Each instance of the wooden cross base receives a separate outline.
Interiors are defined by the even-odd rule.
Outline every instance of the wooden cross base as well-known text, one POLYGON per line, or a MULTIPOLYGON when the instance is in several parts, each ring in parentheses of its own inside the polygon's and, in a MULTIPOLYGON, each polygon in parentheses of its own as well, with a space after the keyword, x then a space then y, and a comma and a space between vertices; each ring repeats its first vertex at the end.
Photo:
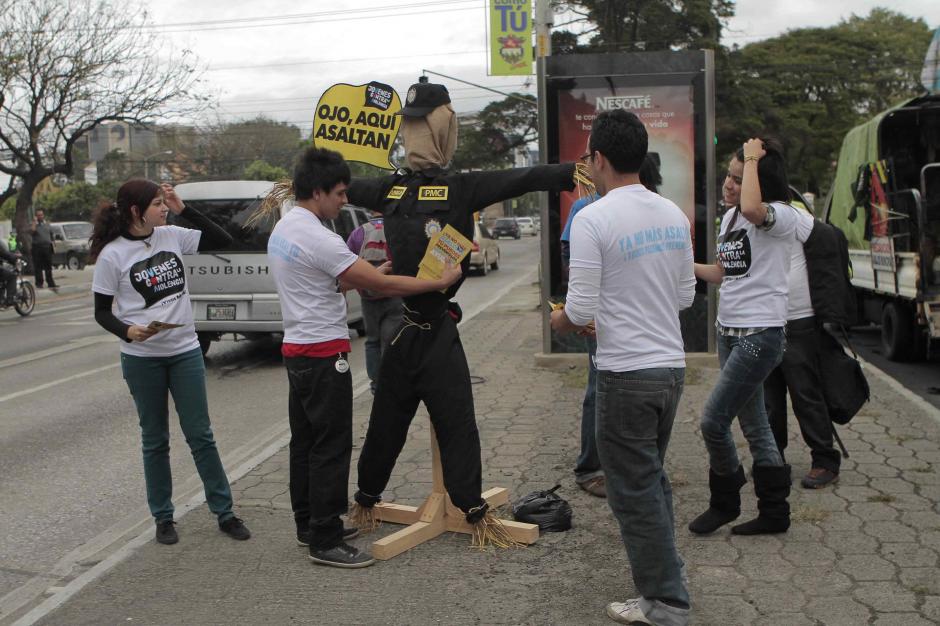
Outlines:
MULTIPOLYGON (((445 532, 473 533, 473 526, 466 522, 464 513, 453 504, 443 485, 443 481, 439 449, 433 427, 431 431, 433 484, 431 493, 419 508, 391 503, 378 503, 373 509, 375 519, 409 526, 374 542, 372 546, 372 555, 379 560, 388 560, 445 532)), ((507 520, 500 520, 507 532, 517 542, 528 545, 536 542, 539 535, 538 525, 507 520)), ((510 497, 506 488, 492 488, 480 495, 493 508, 507 503, 510 497)))

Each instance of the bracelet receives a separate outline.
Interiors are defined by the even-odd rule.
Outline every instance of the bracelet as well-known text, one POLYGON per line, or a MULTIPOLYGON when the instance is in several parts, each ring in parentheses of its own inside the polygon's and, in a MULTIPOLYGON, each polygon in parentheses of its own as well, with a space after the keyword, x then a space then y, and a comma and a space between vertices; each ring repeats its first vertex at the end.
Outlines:
POLYGON ((760 157, 752 155, 751 155, 744 157, 744 163, 746 163, 750 161, 755 161, 755 162, 760 160, 760 157))

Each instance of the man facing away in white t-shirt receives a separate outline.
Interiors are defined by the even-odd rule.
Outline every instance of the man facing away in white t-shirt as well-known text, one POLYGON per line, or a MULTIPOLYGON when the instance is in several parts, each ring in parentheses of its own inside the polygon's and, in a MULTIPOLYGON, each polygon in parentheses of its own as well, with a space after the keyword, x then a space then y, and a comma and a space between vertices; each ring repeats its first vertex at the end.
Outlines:
POLYGON ((633 113, 619 110, 601 113, 594 121, 586 155, 593 179, 601 198, 580 211, 572 226, 569 289, 565 308, 551 313, 552 327, 559 332, 583 331, 591 320, 596 320, 597 356, 596 434, 598 450, 606 477, 608 503, 619 523, 639 598, 607 604, 607 615, 616 622, 684 626, 689 620, 689 594, 683 579, 683 562, 676 549, 671 487, 663 463, 684 381, 685 355, 678 314, 693 303, 695 283, 689 218, 673 203, 641 186, 638 171, 647 152, 648 138, 644 125, 633 113))
POLYGON ((391 264, 376 268, 350 251, 343 239, 323 223, 336 218, 347 201, 346 190, 350 181, 350 169, 339 153, 311 147, 300 156, 292 177, 296 205, 278 221, 268 242, 268 258, 280 299, 284 329, 282 352, 289 378, 290 462, 289 469, 290 493, 299 544, 309 547, 309 556, 315 563, 346 568, 362 568, 375 562, 371 556, 345 543, 359 532, 355 529, 344 529, 340 516, 347 512, 349 471, 352 445, 352 379, 347 359, 350 347, 344 291, 351 288, 366 289, 389 296, 408 296, 447 288, 461 277, 460 267, 447 267, 440 280, 423 280, 412 277, 387 275, 391 264))

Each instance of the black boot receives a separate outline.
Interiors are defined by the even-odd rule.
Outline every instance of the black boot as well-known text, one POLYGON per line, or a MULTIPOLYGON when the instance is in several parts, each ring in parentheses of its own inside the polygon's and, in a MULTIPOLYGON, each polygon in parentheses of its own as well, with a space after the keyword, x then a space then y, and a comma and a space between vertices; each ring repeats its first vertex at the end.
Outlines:
POLYGON ((754 465, 752 475, 758 500, 759 515, 755 519, 732 528, 732 534, 745 535, 772 534, 786 532, 790 525, 790 509, 787 499, 790 493, 791 481, 791 469, 790 465, 774 466, 762 466, 754 465))
POLYGON ((707 511, 695 518, 689 525, 689 530, 697 534, 710 534, 722 526, 736 519, 740 514, 740 489, 746 482, 743 467, 739 465, 738 469, 731 475, 720 475, 711 470, 709 471, 710 505, 707 511))

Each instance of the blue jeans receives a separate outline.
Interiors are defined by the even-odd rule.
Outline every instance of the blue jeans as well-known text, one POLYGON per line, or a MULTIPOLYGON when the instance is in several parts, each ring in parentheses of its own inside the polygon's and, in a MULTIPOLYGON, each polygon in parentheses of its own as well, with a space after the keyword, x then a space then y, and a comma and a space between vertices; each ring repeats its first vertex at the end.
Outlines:
POLYGON ((386 298, 371 300, 364 298, 361 301, 363 320, 366 336, 364 349, 367 375, 370 380, 370 388, 374 394, 377 382, 382 355, 388 347, 402 323, 402 304, 400 298, 386 298))
POLYGON ((168 395, 172 394, 182 430, 204 487, 208 508, 217 516, 220 523, 232 517, 232 496, 229 483, 222 465, 210 425, 205 382, 205 368, 201 350, 197 348, 187 352, 167 357, 143 357, 121 354, 121 362, 123 375, 137 407, 141 432, 144 470, 148 504, 155 521, 172 520, 174 513, 172 498, 172 480, 169 455, 169 424, 168 395))
POLYGON ((658 368, 627 372, 599 371, 597 393, 597 441, 600 458, 605 471, 608 502, 619 524, 637 590, 647 600, 663 602, 675 607, 689 608, 689 594, 681 579, 682 562, 675 544, 675 525, 671 486, 663 464, 684 382, 685 368, 658 368))
POLYGON ((738 417, 741 429, 747 441, 755 465, 780 466, 783 462, 772 433, 765 407, 763 389, 764 380, 782 362, 785 338, 783 327, 776 327, 746 337, 718 336, 718 353, 721 370, 718 381, 706 403, 701 422, 701 429, 708 452, 711 471, 726 476, 737 471, 740 463, 730 428, 734 418, 738 417))
POLYGON ((582 484, 596 477, 604 475, 597 449, 596 430, 596 394, 597 372, 595 361, 597 345, 594 337, 587 337, 586 342, 589 358, 588 380, 582 405, 580 444, 580 452, 575 468, 576 482, 582 484))

